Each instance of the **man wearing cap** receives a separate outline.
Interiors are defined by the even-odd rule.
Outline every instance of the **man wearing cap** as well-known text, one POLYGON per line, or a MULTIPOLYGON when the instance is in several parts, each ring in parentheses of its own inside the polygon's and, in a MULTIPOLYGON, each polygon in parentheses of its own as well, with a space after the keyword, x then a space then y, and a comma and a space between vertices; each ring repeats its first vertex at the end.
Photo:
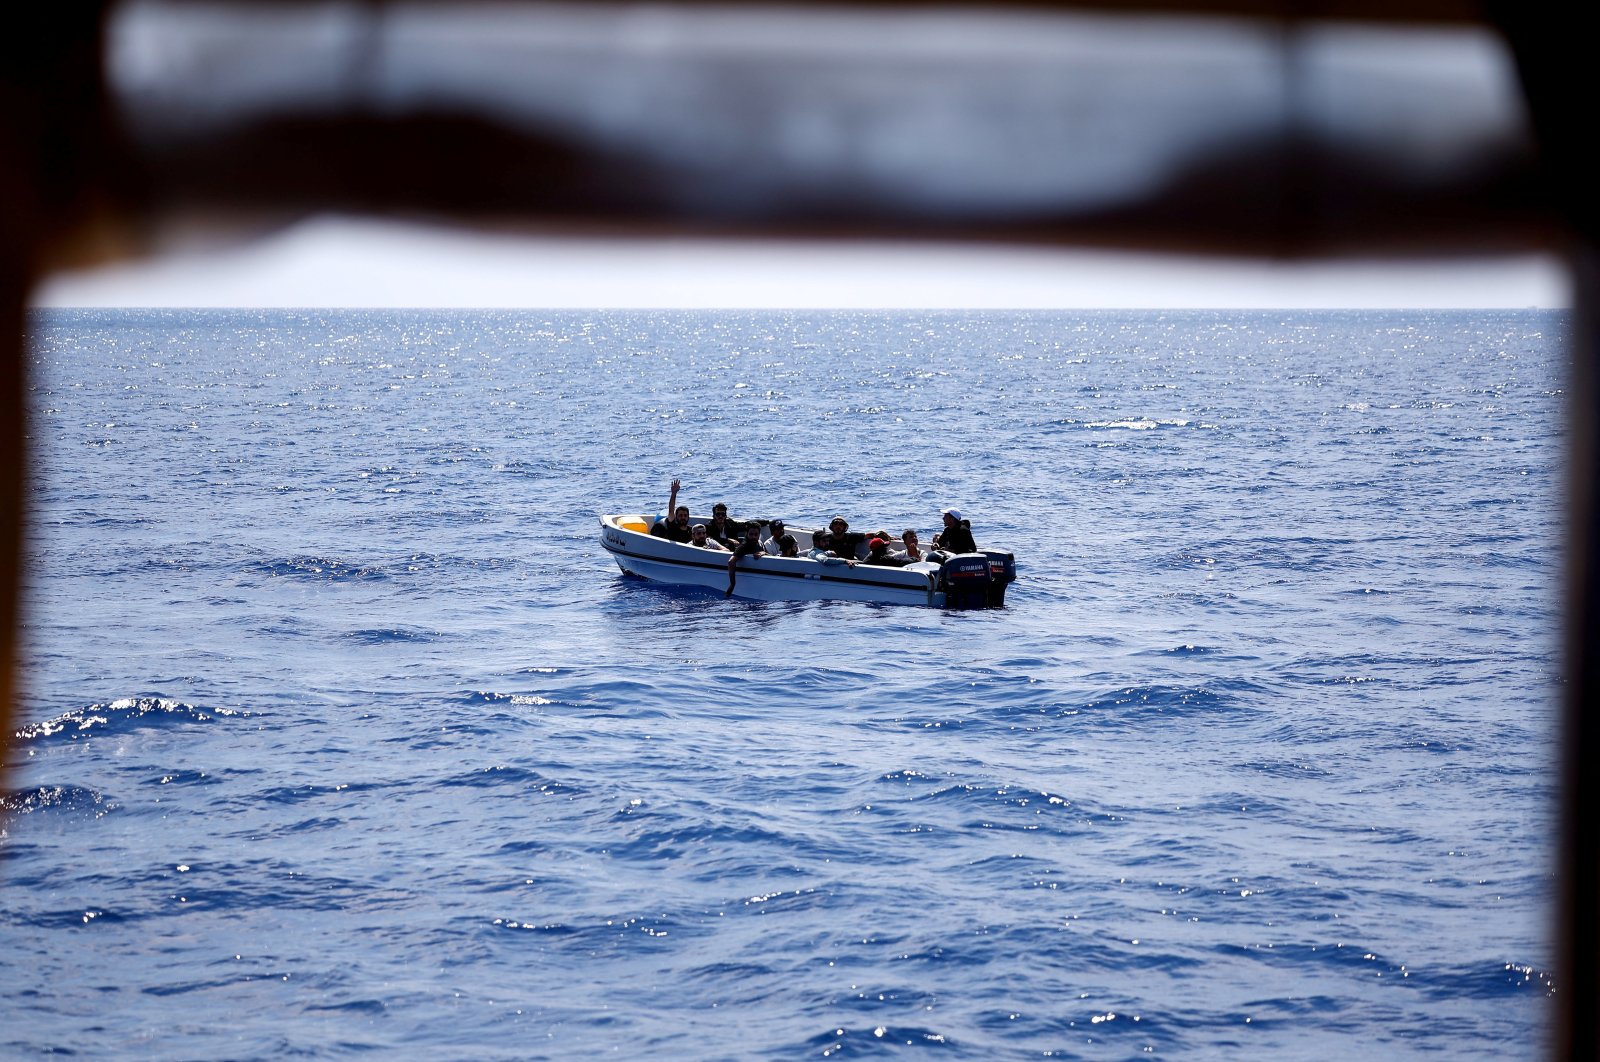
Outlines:
POLYGON ((874 536, 868 543, 869 552, 863 563, 867 565, 903 567, 909 562, 902 557, 889 553, 889 540, 884 537, 874 536))
POLYGON ((866 541, 866 536, 858 532, 849 531, 847 521, 840 515, 835 515, 830 521, 828 529, 832 544, 831 549, 838 556, 853 560, 857 555, 858 546, 866 541))
POLYGON ((964 554, 977 552, 978 548, 970 529, 970 523, 957 508, 944 508, 942 512, 944 529, 935 535, 933 541, 933 548, 952 554, 964 554))

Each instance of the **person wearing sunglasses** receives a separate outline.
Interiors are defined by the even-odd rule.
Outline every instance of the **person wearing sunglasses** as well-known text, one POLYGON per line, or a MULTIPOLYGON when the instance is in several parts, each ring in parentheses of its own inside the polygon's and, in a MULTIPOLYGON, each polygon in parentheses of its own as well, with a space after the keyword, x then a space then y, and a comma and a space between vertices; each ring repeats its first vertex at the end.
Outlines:
POLYGON ((706 526, 708 536, 718 542, 725 548, 732 549, 738 544, 741 537, 739 525, 729 520, 727 506, 720 502, 714 505, 712 519, 706 526))

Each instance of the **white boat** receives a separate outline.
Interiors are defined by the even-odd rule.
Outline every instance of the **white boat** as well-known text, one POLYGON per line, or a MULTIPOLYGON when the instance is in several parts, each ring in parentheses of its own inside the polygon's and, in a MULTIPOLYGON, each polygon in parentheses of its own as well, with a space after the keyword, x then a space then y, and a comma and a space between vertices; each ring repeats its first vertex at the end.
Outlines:
MULTIPOLYGON (((836 599, 955 608, 1003 608, 1005 588, 1016 576, 1011 553, 994 550, 899 566, 827 564, 804 556, 789 558, 766 555, 742 558, 737 567, 734 596, 757 600, 811 600, 836 599)), ((729 554, 679 543, 649 534, 653 518, 637 514, 601 515, 601 543, 625 573, 664 583, 699 586, 722 591, 727 590, 729 554)), ((795 537, 802 554, 811 548, 811 530, 788 526, 787 532, 795 537)), ((707 523, 706 517, 692 517, 691 523, 707 523)))

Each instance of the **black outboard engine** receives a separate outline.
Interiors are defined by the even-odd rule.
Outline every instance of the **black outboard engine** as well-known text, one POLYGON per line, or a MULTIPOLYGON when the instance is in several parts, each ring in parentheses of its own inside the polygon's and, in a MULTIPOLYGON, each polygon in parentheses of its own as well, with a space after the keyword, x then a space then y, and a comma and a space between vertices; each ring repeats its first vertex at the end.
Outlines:
POLYGON ((1004 608, 1004 599, 1007 585, 1016 580, 1016 571, 1014 555, 1008 551, 988 550, 983 552, 988 561, 990 570, 987 604, 990 608, 1004 608))
POLYGON ((992 579, 990 558, 982 553, 954 555, 945 560, 941 572, 941 579, 945 592, 945 607, 962 610, 990 608, 992 579))

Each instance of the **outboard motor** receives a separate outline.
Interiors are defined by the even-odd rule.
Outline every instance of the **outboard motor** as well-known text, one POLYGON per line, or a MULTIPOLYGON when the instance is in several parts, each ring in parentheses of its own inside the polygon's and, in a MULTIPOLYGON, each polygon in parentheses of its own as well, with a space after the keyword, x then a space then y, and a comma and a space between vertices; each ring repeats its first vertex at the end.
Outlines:
POLYGON ((990 608, 1004 608, 1004 599, 1007 585, 1016 580, 1016 571, 1014 555, 1008 551, 988 550, 983 552, 988 561, 990 572, 987 603, 990 608))
POLYGON ((992 582, 991 564, 988 556, 982 553, 973 553, 949 557, 943 564, 941 578, 945 591, 945 606, 959 610, 989 608, 992 582))

